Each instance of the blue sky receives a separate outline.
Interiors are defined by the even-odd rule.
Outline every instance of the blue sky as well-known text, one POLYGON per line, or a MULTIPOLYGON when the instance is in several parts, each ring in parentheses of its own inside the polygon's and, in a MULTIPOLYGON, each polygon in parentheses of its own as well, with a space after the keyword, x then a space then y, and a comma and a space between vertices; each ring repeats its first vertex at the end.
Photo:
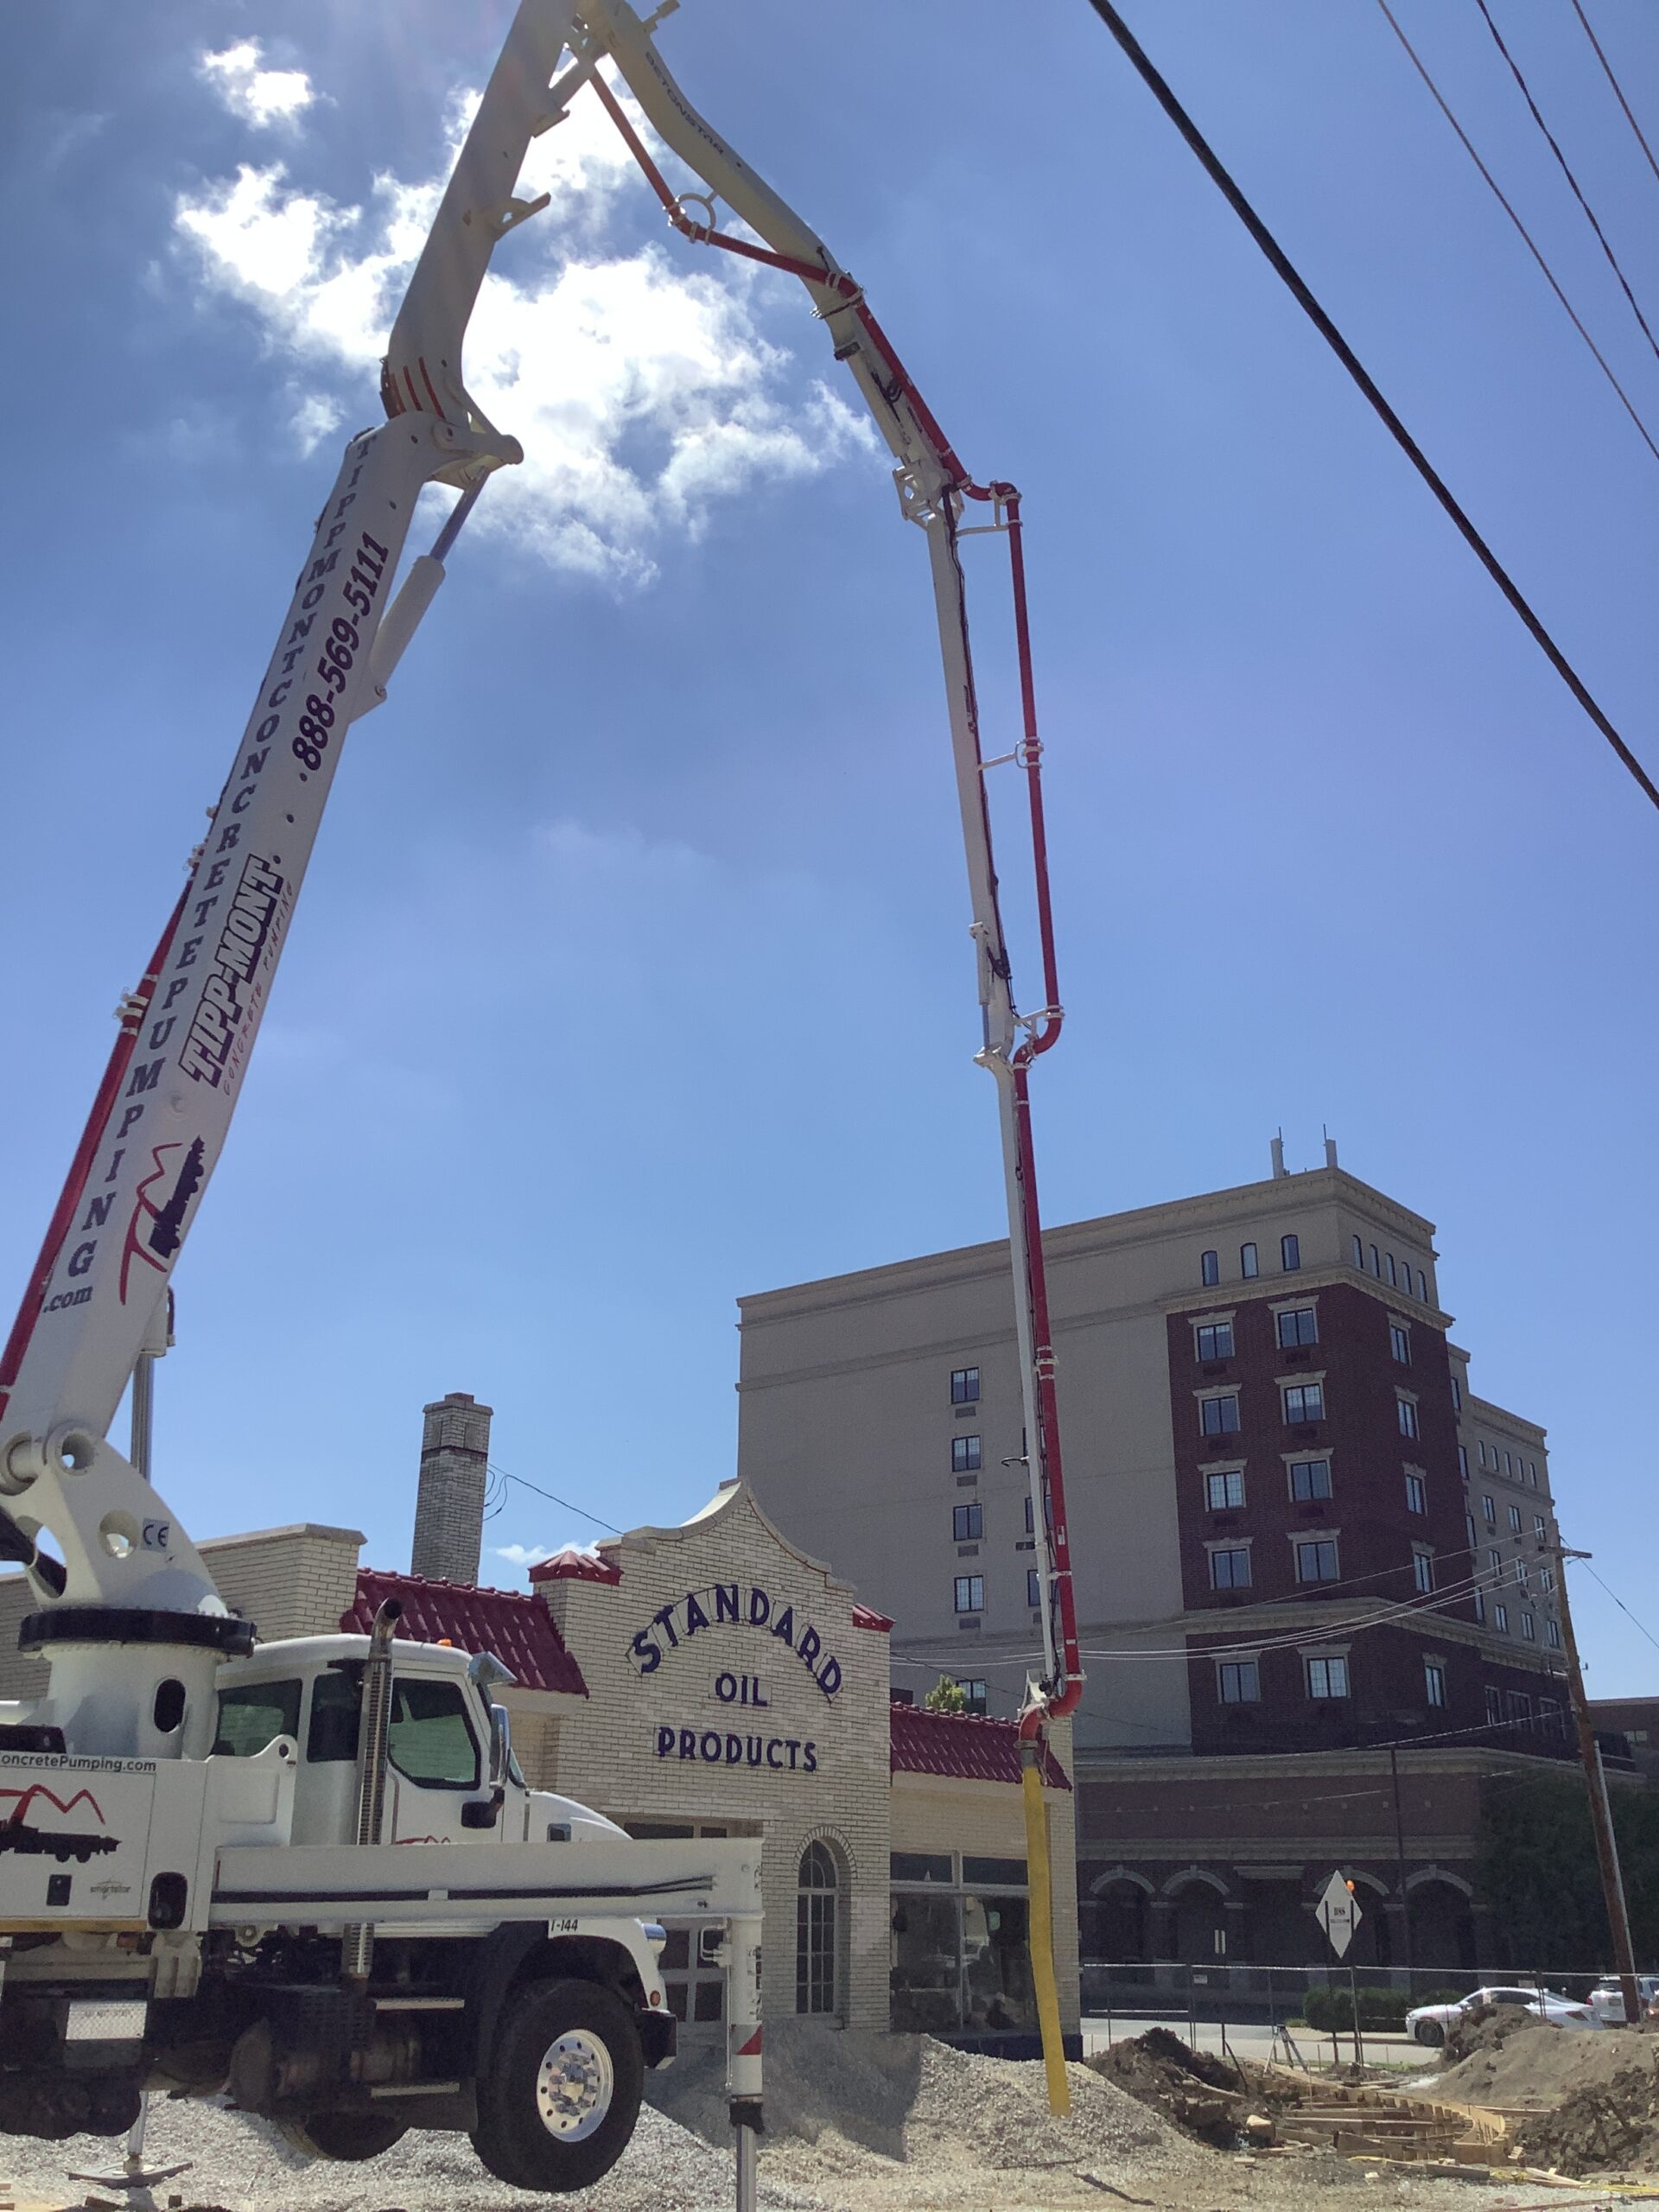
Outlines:
MULTIPOLYGON (((460 1387, 495 1405, 498 1461, 620 1525, 683 1517, 733 1465, 735 1294, 996 1234, 1001 1205, 991 1087, 970 1064, 976 1020, 925 557, 798 290, 669 239, 648 193, 577 118, 538 148, 555 205, 500 250, 471 362, 531 458, 487 497, 385 709, 353 734, 232 1137, 177 1277, 181 1340, 160 1375, 158 1481, 197 1535, 311 1517, 354 1523, 382 1563, 405 1560, 422 1401, 460 1387)), ((834 10, 687 0, 661 43, 691 95, 855 270, 969 466, 1025 490, 1068 1029, 1040 1080, 1044 1198, 1056 1222, 1253 1179, 1281 1123, 1293 1166, 1313 1164, 1327 1123, 1349 1166, 1439 1223, 1442 1287, 1481 1391, 1549 1427, 1563 1526, 1651 1629, 1648 1281, 1653 1249, 1655 822, 1079 0, 845 0, 834 10)), ((345 433, 374 418, 378 333, 467 90, 482 84, 508 17, 501 1, 345 11, 315 0, 162 0, 140 12, 62 0, 13 42, 0 156, 12 262, 10 854, 0 887, 15 1016, 0 1244, 20 1283, 110 1040, 105 1014, 136 976, 221 777, 345 433)), ((1141 0, 1126 11, 1182 97, 1650 767, 1656 688, 1655 467, 1368 0, 1141 0)), ((1638 402, 1659 416, 1656 365, 1472 9, 1407 0, 1398 10, 1638 402)), ((1659 193, 1568 9, 1496 7, 1644 300, 1659 307, 1659 193)), ((1653 1688, 1659 1655, 1581 1574, 1574 1595, 1594 1695, 1653 1688)), ((1641 0, 1591 0, 1637 113, 1659 131, 1659 58, 1641 0)), ((978 601, 993 750, 1012 704, 1001 576, 987 560, 978 601)), ((593 1529, 519 1490, 488 1530, 493 1547, 553 1546, 593 1529)))

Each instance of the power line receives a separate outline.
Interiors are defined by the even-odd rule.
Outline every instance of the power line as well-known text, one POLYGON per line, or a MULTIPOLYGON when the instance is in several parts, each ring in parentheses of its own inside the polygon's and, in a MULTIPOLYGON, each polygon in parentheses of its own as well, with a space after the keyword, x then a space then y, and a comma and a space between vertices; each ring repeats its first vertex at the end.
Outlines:
POLYGON ((1655 459, 1659 461, 1659 448, 1620 382, 1575 310, 1538 245, 1482 158, 1385 0, 1378 0, 1379 7, 1423 82, 1492 193, 1522 238, 1560 304, 1655 459))
POLYGON ((1349 373, 1590 720, 1655 807, 1659 810, 1659 789, 1608 718, 1530 605, 1413 437, 1136 40, 1110 0, 1088 0, 1275 270, 1349 373))
POLYGON ((1598 40, 1580 0, 1573 0, 1573 8, 1600 65, 1656 177, 1659 180, 1659 164, 1637 122, 1612 67, 1598 40))
POLYGON ((1647 1640, 1659 1649, 1659 1641, 1631 1611, 1630 1608, 1611 1589, 1593 1567, 1584 1561, 1592 1577, 1619 1609, 1632 1623, 1647 1640))
POLYGON ((623 1532, 608 1522, 575 1505, 571 1502, 491 1462, 486 1462, 487 1471, 499 1477, 505 1482, 527 1490, 612 1534, 620 1535, 623 1532))
POLYGON ((1536 125, 1546 140, 1567 181, 1592 230, 1656 359, 1659 359, 1659 346, 1607 238, 1553 133, 1549 130, 1522 73, 1502 37, 1485 0, 1475 2, 1528 106, 1536 125))

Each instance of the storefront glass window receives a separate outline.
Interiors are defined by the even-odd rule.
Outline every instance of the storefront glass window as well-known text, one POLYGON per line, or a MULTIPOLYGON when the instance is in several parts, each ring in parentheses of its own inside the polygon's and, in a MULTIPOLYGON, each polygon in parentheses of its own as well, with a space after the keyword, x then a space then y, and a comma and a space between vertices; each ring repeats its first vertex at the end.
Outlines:
POLYGON ((1036 2024, 1027 1945, 1028 1900, 1022 1896, 967 1896, 962 1900, 966 2009, 963 2027, 971 2031, 1026 2029, 1036 2024))
MULTIPOLYGON (((892 1901, 891 2025, 897 2031, 984 2034, 1030 2030, 1036 2019, 1028 1955, 1028 1908, 1025 1860, 1013 1858, 965 1858, 950 1891, 895 1888, 892 1901)), ((933 1881, 950 1880, 956 1869, 953 1854, 893 1854, 894 1882, 914 1882, 925 1865, 933 1881)))
POLYGON ((894 1895, 893 1914, 893 1961, 891 1974, 891 2024, 895 2031, 927 2033, 954 2032, 961 2024, 959 1901, 954 1895, 911 1892, 894 1895))

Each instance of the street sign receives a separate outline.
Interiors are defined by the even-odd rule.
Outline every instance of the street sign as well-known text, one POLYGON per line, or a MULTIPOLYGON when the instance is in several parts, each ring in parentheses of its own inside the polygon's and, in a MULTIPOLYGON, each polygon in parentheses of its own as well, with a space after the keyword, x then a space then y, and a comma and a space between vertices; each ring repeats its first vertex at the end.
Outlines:
POLYGON ((1332 1874, 1316 1908, 1316 1916, 1338 1959, 1344 1956, 1363 1916, 1357 1896, 1352 1892, 1338 1870, 1332 1874))

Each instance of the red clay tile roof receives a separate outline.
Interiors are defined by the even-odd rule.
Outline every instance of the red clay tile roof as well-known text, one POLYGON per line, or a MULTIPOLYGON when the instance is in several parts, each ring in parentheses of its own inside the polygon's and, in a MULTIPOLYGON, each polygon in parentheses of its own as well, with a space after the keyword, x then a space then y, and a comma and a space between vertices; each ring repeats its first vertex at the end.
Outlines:
POLYGON ((855 1601, 851 1607, 852 1625, 859 1628, 883 1633, 890 1632, 894 1624, 893 1620, 871 1608, 855 1601))
POLYGON ((468 1653, 491 1652, 512 1670, 518 1684, 525 1688, 585 1696, 588 1694, 579 1665, 564 1644, 543 1604, 536 1596, 362 1568, 358 1573, 354 1604, 340 1621, 342 1632, 367 1633, 381 1602, 395 1597, 404 1608, 397 1636, 431 1643, 446 1639, 468 1653))
POLYGON ((623 1573, 620 1567, 578 1547, 569 1546, 529 1569, 529 1579, 534 1583, 555 1580, 576 1579, 611 1585, 620 1584, 623 1573))
MULTIPOLYGON (((921 1707, 893 1705, 891 1708, 891 1770, 1019 1786, 1021 1777, 1014 1723, 978 1716, 931 1712, 921 1707)), ((1045 1751, 1044 1778, 1048 1787, 1069 1789, 1071 1783, 1051 1751, 1045 1751)))

